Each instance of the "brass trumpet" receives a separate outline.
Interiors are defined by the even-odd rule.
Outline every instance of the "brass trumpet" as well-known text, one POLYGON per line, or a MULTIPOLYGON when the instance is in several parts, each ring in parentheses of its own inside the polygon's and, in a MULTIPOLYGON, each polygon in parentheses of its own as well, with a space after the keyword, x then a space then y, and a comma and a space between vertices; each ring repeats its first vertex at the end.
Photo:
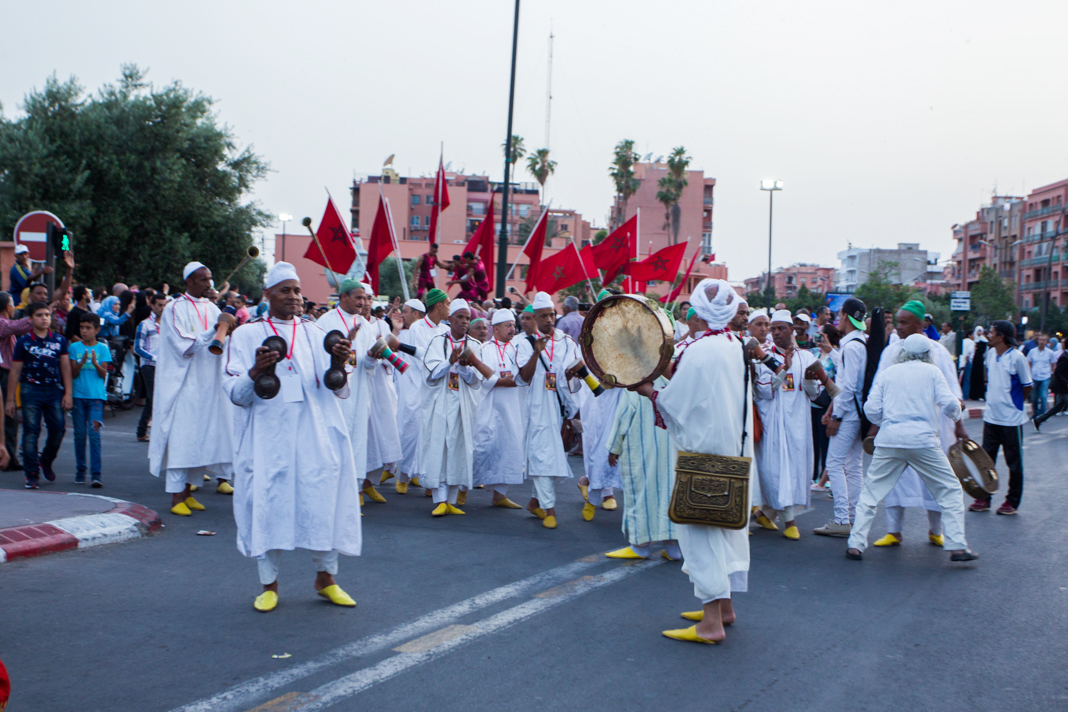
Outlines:
POLYGON ((238 271, 251 259, 257 258, 260 254, 259 248, 254 245, 249 247, 248 247, 246 255, 232 271, 227 276, 223 281, 223 283, 228 283, 233 276, 238 271))

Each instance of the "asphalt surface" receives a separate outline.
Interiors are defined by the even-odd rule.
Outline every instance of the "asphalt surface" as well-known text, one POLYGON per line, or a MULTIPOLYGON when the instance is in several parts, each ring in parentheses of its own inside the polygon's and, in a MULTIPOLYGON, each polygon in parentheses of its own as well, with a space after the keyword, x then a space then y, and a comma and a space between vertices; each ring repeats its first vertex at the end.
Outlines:
MULTIPOLYGON (((360 603, 356 609, 335 608, 313 594, 310 556, 300 551, 283 555, 278 610, 264 615, 251 608, 259 587, 254 563, 238 555, 229 499, 206 489, 199 498, 209 510, 186 519, 170 516, 162 482, 147 474, 147 445, 133 440, 137 411, 106 418, 103 493, 159 510, 167 526, 148 539, 0 564, 0 655, 13 680, 9 711, 204 710, 612 710, 1068 710, 1068 575, 1063 511, 1068 417, 1049 420, 1042 434, 1026 432, 1026 486, 1019 516, 969 513, 966 520, 969 543, 982 557, 973 564, 951 564, 946 553, 926 543, 926 516, 909 509, 903 547, 868 550, 862 563, 845 559, 845 541, 810 534, 830 516, 830 500, 815 494, 813 510, 800 517, 802 540, 795 544, 772 532, 754 532, 749 593, 736 596, 737 621, 720 647, 665 640, 660 630, 685 626, 678 612, 699 607, 679 563, 655 559, 635 565, 612 562, 598 555, 623 545, 619 510, 582 522, 575 480, 558 485, 559 529, 548 531, 526 512, 489 508, 489 492, 472 492, 463 517, 430 518, 430 501, 415 487, 405 497, 383 487, 389 504, 365 506, 363 557, 342 559, 338 582, 360 603)), ((52 489, 74 491, 72 452, 65 442, 52 489)), ((0 487, 21 487, 21 473, 0 473, 0 487)), ((530 487, 516 487, 511 498, 525 504, 530 487)), ((885 531, 881 512, 871 532, 873 540, 885 531)), ((982 423, 969 420, 968 431, 978 440, 982 423)))

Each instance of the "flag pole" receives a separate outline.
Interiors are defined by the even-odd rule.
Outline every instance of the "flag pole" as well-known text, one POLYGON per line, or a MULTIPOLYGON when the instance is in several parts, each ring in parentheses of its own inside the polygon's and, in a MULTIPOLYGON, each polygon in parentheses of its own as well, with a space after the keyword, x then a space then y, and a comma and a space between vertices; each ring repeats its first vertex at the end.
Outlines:
POLYGON ((679 286, 680 287, 679 291, 671 305, 670 310, 673 313, 678 303, 681 296, 682 290, 681 288, 690 275, 698 254, 701 248, 699 247, 695 252, 679 286))
POLYGON ((326 265, 327 270, 329 270, 334 277, 334 287, 338 289, 339 283, 337 273, 333 270, 316 234, 311 227, 312 222, 310 217, 305 217, 301 223, 307 228, 319 250, 320 253, 326 265))
POLYGON ((579 261, 580 267, 587 282, 591 296, 596 302, 596 294, 593 288, 592 282, 585 268, 581 253, 577 247, 573 234, 569 237, 571 238, 571 243, 575 251, 579 261))
POLYGON ((522 248, 515 262, 513 262, 505 277, 505 283, 510 279, 513 272, 530 241, 536 229, 542 218, 546 216, 552 201, 550 199, 550 203, 543 208, 542 214, 536 222, 534 230, 532 230, 522 248))
POLYGON ((394 248, 395 258, 402 290, 404 297, 406 303, 410 298, 407 282, 404 271, 403 265, 394 227, 389 200, 385 198, 381 186, 380 182, 378 186, 383 206, 386 212, 387 224, 390 234, 391 242, 394 248))

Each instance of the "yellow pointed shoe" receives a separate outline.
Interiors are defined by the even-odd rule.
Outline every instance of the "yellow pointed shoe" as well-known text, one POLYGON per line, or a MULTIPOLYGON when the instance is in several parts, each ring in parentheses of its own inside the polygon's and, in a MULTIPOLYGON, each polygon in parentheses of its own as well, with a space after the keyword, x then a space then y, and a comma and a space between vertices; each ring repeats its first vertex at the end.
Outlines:
POLYGON ((535 516, 542 520, 546 519, 547 515, 544 509, 539 508, 535 508, 532 510, 528 510, 535 516))
POLYGON ((392 472, 385 471, 381 478, 380 483, 383 484, 396 475, 392 472))
POLYGON ((671 639, 682 641, 700 643, 711 645, 717 645, 718 641, 707 640, 699 636, 696 632, 696 625, 685 629, 667 630, 662 632, 662 635, 671 639))
POLYGON ((179 502, 170 509, 171 513, 180 516, 191 516, 191 511, 187 505, 183 502, 179 502))
POLYGON ((785 528, 783 536, 788 539, 796 541, 800 539, 799 531, 796 525, 785 528))
POLYGON ((582 510, 582 518, 586 521, 592 521, 594 518, 596 509, 590 502, 586 502, 582 510))
POLYGON ((421 485, 418 477, 412 477, 410 480, 411 484, 418 487, 421 487, 421 485))
POLYGON ((359 496, 359 502, 361 507, 365 506, 364 496, 361 491, 361 493, 359 496))
POLYGON ((449 513, 447 503, 443 502, 438 504, 432 512, 432 517, 439 517, 444 516, 449 513))
POLYGON ((226 495, 233 495, 234 489, 230 483, 225 481, 221 481, 216 489, 216 493, 226 495))
POLYGON ((588 485, 577 484, 579 491, 582 496, 584 501, 588 503, 588 492, 589 488, 588 485))
POLYGON ((332 584, 318 591, 318 595, 328 600, 332 603, 336 605, 348 607, 355 607, 357 604, 347 593, 336 584, 332 584))
POLYGON ((451 504, 446 503, 447 510, 448 514, 453 515, 463 515, 466 513, 457 507, 451 504))
POLYGON ((873 546, 882 547, 887 547, 900 545, 901 540, 896 537, 892 534, 888 533, 883 537, 874 542, 873 546))
POLYGON ((200 503, 191 496, 189 496, 184 500, 184 504, 188 507, 189 510, 204 511, 206 508, 200 503))
POLYGON ((668 554, 669 553, 665 550, 661 550, 661 555, 665 560, 672 561, 676 561, 679 560, 675 558, 668 554))
POLYGON ((931 544, 939 547, 943 547, 944 543, 944 539, 943 535, 939 534, 937 535, 929 533, 928 538, 931 544))
POLYGON ((408 491, 408 483, 401 482, 398 480, 395 485, 395 489, 397 494, 402 495, 406 495, 408 491))
POLYGON ((369 485, 361 491, 372 501, 378 503, 386 503, 387 501, 373 486, 369 485))
POLYGON ((498 507, 512 509, 521 509, 521 506, 506 497, 493 504, 493 506, 498 507))
POLYGON ((211 478, 209 474, 204 474, 203 476, 203 480, 207 482, 211 480, 211 478))
POLYGON ((613 551, 605 553, 605 557, 616 559, 647 559, 648 557, 637 554, 630 546, 613 551))
POLYGON ((778 531, 777 525, 773 522, 762 512, 757 512, 755 519, 765 530, 774 531, 778 531))
POLYGON ((604 510, 608 511, 612 511, 616 510, 618 506, 617 501, 615 497, 611 497, 603 500, 601 505, 604 510))
POLYGON ((460 490, 457 495, 457 500, 456 504, 459 506, 462 506, 466 504, 467 492, 463 490, 460 490))
POLYGON ((694 611, 687 611, 680 614, 682 618, 692 621, 699 622, 703 621, 703 610, 698 610, 694 611))
POLYGON ((190 492, 195 492, 199 491, 200 487, 195 485, 190 485, 190 492))
POLYGON ((555 529, 557 526, 557 521, 555 516, 547 516, 542 520, 543 527, 550 529, 555 529))
POLYGON ((277 607, 278 601, 278 594, 274 591, 265 591, 255 598, 254 603, 255 610, 262 612, 268 612, 273 610, 277 607))

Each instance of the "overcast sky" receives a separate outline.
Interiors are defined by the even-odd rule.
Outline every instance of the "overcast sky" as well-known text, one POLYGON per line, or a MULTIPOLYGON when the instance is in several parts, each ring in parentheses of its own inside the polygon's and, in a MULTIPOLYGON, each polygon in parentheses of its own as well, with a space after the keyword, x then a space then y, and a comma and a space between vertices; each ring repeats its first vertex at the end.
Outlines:
MULTIPOLYGON (((547 189, 556 206, 576 208, 596 225, 604 225, 613 190, 607 171, 614 143, 630 137, 643 155, 685 145, 694 166, 717 179, 713 239, 718 259, 727 263, 732 281, 756 275, 767 262, 767 194, 758 190, 761 178, 782 179, 786 189, 776 196, 774 266, 804 261, 837 266, 836 253, 848 244, 888 246, 908 240, 950 256, 952 223, 967 221, 992 193, 1017 194, 1068 177, 1068 94, 1064 92, 1066 2, 904 1, 894 3, 766 0, 762 2, 525 0, 521 11, 514 129, 531 149, 545 143, 546 71, 550 26, 555 34, 550 148, 559 165, 547 189)), ((375 174, 390 153, 401 174, 432 174, 442 141, 453 168, 502 176, 513 4, 507 0, 375 2, 69 2, 0 0, 6 31, 0 45, 0 101, 8 118, 19 116, 24 95, 51 74, 76 77, 90 90, 118 78, 122 62, 138 63, 158 86, 177 80, 216 99, 219 119, 269 162, 273 171, 252 196, 269 212, 321 217, 327 186, 341 205, 354 174, 375 174)))

